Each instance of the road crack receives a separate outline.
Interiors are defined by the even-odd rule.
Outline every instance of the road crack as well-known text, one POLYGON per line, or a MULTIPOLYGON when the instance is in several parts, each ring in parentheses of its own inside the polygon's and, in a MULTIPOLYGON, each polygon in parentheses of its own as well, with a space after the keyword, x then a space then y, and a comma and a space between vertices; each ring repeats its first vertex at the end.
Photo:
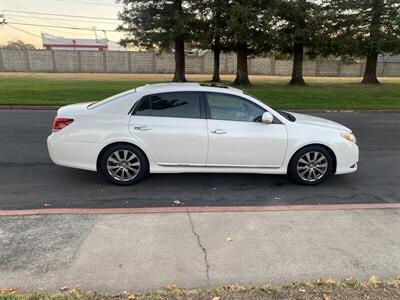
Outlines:
POLYGON ((196 232, 191 216, 188 210, 187 213, 189 221, 193 235, 196 237, 198 246, 200 247, 204 255, 204 259, 206 270, 207 286, 209 286, 210 282, 209 273, 209 269, 210 267, 208 261, 207 255, 207 251, 203 244, 202 245, 201 239, 199 233, 196 232))

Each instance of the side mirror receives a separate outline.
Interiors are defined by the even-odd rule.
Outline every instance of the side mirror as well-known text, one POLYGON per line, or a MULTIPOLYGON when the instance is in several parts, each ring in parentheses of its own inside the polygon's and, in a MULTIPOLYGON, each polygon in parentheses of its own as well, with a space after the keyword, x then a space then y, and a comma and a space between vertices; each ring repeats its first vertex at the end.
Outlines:
POLYGON ((264 112, 262 116, 262 123, 269 124, 271 124, 272 123, 274 119, 273 115, 269 112, 264 112))

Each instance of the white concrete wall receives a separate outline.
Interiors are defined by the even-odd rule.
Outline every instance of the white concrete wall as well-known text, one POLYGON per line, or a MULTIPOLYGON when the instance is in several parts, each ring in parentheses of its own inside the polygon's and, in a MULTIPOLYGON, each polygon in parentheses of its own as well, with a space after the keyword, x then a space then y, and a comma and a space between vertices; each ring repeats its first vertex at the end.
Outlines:
MULTIPOLYGON (((93 72, 126 73, 173 73, 175 64, 174 54, 165 52, 161 53, 148 52, 100 51, 42 50, 16 50, 0 49, 0 72, 93 72)), ((362 76, 365 68, 365 62, 348 64, 335 60, 305 60, 303 67, 304 76, 362 76)), ((249 57, 249 74, 288 76, 292 71, 292 60, 276 60, 270 57, 249 57)), ((213 69, 213 55, 210 51, 201 56, 191 55, 186 56, 186 73, 194 73, 211 74, 213 69)), ((221 74, 235 74, 236 68, 236 55, 232 53, 223 53, 220 60, 220 68, 221 74)), ((377 71, 379 76, 400 76, 400 62, 379 62, 377 71)))

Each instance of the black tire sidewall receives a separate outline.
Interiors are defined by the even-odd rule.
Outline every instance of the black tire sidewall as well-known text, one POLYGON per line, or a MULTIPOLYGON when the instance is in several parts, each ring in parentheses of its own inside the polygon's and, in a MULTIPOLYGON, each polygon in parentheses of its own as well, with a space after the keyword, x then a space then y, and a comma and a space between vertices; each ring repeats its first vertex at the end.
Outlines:
POLYGON ((101 175, 109 181, 115 184, 125 186, 131 185, 137 182, 147 175, 149 171, 149 166, 146 158, 142 151, 138 148, 132 145, 122 144, 112 146, 108 148, 103 152, 101 157, 99 161, 99 171, 101 175), (138 158, 140 162, 140 168, 139 172, 135 178, 129 181, 119 181, 115 179, 108 173, 107 166, 107 160, 109 156, 113 153, 119 150, 128 150, 134 153, 138 158))
POLYGON ((288 174, 292 180, 299 184, 312 186, 313 185, 317 185, 324 181, 332 174, 333 166, 333 161, 332 154, 328 150, 321 146, 308 146, 301 149, 297 152, 295 154, 292 158, 289 164, 288 170, 288 174), (327 172, 325 174, 322 178, 318 180, 313 182, 309 182, 302 179, 299 175, 297 171, 297 164, 300 158, 306 153, 313 151, 322 153, 326 157, 328 164, 327 172))

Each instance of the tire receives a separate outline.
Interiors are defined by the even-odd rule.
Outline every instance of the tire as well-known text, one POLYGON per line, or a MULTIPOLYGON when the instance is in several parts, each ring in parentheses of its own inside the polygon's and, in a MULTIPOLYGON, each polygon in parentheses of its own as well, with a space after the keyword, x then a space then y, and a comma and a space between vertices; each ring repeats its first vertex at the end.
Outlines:
POLYGON ((293 181, 299 184, 312 186, 313 185, 317 185, 324 181, 333 173, 333 161, 332 154, 325 148, 321 146, 309 146, 305 147, 297 152, 292 158, 289 164, 288 170, 288 174, 293 181))
POLYGON ((102 154, 99 161, 99 173, 103 175, 107 180, 115 184, 125 186, 134 184, 148 174, 149 170, 148 162, 143 152, 135 146, 127 144, 116 144, 105 150, 102 154))

